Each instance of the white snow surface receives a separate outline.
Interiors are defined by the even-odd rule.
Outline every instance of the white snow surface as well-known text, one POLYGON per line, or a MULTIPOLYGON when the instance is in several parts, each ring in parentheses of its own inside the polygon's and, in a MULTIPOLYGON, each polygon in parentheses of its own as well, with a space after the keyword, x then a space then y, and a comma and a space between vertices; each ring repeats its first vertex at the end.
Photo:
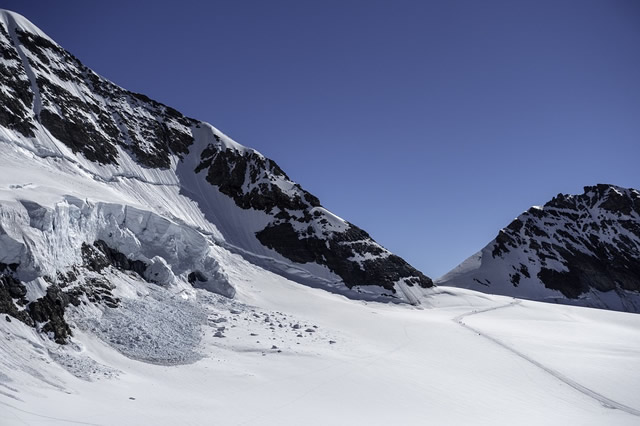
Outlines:
POLYGON ((640 418, 640 399, 636 391, 640 376, 640 315, 516 300, 452 288, 433 289, 425 308, 358 301, 300 285, 263 270, 233 254, 220 251, 221 262, 233 269, 230 278, 239 293, 233 301, 199 289, 194 300, 173 301, 164 312, 148 303, 174 297, 168 289, 125 277, 111 277, 128 301, 111 314, 73 311, 74 337, 72 345, 59 346, 15 320, 8 322, 0 315, 0 401, 3 425, 95 424, 99 425, 180 424, 260 425, 392 424, 559 425, 637 425, 640 418))

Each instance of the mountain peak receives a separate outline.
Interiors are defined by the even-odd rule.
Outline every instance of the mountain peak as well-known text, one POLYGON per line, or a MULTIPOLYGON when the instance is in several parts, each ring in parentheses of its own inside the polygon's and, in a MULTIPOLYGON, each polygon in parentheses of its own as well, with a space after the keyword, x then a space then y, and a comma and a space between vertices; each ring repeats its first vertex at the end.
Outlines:
MULTIPOLYGON (((0 131, 5 185, 0 186, 0 276, 20 291, 8 294, 5 306, 13 306, 15 299, 27 308, 21 318, 29 323, 52 320, 56 339, 65 339, 68 331, 56 310, 56 318, 27 317, 31 304, 77 301, 77 294, 57 283, 58 272, 76 277, 100 273, 94 265, 107 262, 118 268, 137 273, 142 279, 187 294, 200 287, 229 298, 236 294, 218 257, 238 256, 258 267, 301 283, 359 299, 415 303, 424 288, 433 286, 431 279, 374 241, 367 232, 323 208, 319 199, 291 180, 276 162, 234 141, 213 126, 190 117, 143 94, 131 92, 98 75, 19 14, 3 10, 0 22, 0 131), (15 181, 10 170, 15 170, 29 182, 15 181), (22 288, 39 288, 37 292, 23 294, 22 288)), ((92 288, 92 284, 73 281, 80 288, 92 288)))
POLYGON ((498 236, 481 251, 438 280, 438 284, 457 286, 518 297, 621 310, 640 312, 640 194, 635 189, 606 184, 585 187, 582 195, 559 194, 542 207, 531 208, 522 214, 499 232, 498 236))
POLYGON ((3 23, 6 28, 11 28, 18 29, 22 31, 29 32, 37 35, 46 39, 52 43, 58 44, 39 28, 25 17, 19 13, 4 9, 0 9, 0 22, 3 23))

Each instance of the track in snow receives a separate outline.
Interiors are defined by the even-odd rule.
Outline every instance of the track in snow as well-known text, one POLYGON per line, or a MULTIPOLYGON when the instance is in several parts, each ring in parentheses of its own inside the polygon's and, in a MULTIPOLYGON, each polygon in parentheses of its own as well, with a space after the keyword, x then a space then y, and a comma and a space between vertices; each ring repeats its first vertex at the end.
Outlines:
MULTIPOLYGON (((75 424, 95 426, 100 426, 100 424, 77 421, 55 417, 38 414, 30 411, 21 409, 9 404, 0 401, 0 404, 10 408, 10 409, 33 416, 47 422, 48 424, 52 424, 60 422, 63 424, 75 424)), ((30 424, 30 423, 22 419, 15 413, 6 413, 8 415, 13 415, 13 417, 26 425, 30 424)))
POLYGON ((640 410, 633 408, 610 399, 595 391, 580 384, 557 371, 544 365, 498 339, 487 334, 478 329, 468 325, 462 321, 466 317, 500 309, 516 306, 521 303, 521 300, 514 299, 513 301, 507 304, 481 310, 475 310, 460 315, 452 319, 455 322, 462 327, 467 329, 489 340, 532 364, 583 394, 596 400, 606 408, 617 409, 628 413, 640 417, 640 410))

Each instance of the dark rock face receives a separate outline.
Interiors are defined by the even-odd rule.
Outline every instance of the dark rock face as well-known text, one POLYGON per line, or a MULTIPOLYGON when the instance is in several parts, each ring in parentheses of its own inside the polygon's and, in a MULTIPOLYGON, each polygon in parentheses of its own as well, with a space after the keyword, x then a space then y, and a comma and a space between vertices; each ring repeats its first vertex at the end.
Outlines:
POLYGON ((399 257, 392 254, 385 256, 380 256, 383 251, 379 246, 369 244, 370 238, 366 232, 352 225, 344 233, 337 233, 327 240, 313 237, 301 238, 290 223, 284 223, 272 225, 256 234, 262 244, 275 250, 292 261, 300 263, 314 262, 327 266, 344 280, 345 284, 350 288, 357 285, 378 285, 395 293, 394 283, 405 278, 408 285, 418 285, 424 288, 433 286, 433 281, 412 267, 399 257), (355 254, 361 255, 372 254, 377 258, 364 260, 360 263, 348 259, 355 254))
POLYGON ((32 107, 34 94, 31 90, 29 80, 26 74, 19 56, 12 44, 10 36, 5 27, 0 24, 0 54, 2 58, 6 63, 0 65, 0 85, 5 88, 6 92, 0 90, 0 125, 16 131, 26 137, 33 137, 35 128, 32 107))
POLYGON ((64 318, 64 309, 71 303, 77 306, 80 302, 77 296, 81 293, 77 289, 69 293, 64 292, 55 284, 49 286, 45 296, 30 303, 26 300, 27 291, 26 286, 13 276, 12 272, 7 273, 7 269, 0 277, 0 313, 5 313, 32 327, 40 325, 40 330, 45 333, 52 333, 55 341, 61 344, 65 343, 67 338, 71 335, 71 331, 64 318))
POLYGON ((161 104, 142 95, 127 91, 102 78, 89 69, 70 53, 47 39, 36 34, 17 30, 16 34, 27 58, 27 64, 23 63, 6 28, 0 24, 0 54, 10 61, 11 66, 1 65, 0 83, 8 93, 4 94, 0 90, 0 124, 30 137, 34 136, 35 123, 38 121, 75 153, 80 153, 91 161, 107 164, 116 164, 118 160, 117 145, 132 153, 143 166, 154 168, 169 168, 171 154, 184 155, 193 141, 190 128, 197 121, 185 117, 174 109, 161 104), (34 73, 41 104, 34 107, 34 94, 24 66, 34 73), (81 99, 56 81, 73 84, 82 95, 81 99), (35 116, 33 110, 40 107, 39 116, 35 116))
POLYGON ((66 343, 68 337, 72 335, 71 329, 64 318, 65 309, 70 303, 77 307, 80 303, 76 292, 65 293, 61 288, 56 285, 50 285, 45 296, 33 302, 29 306, 29 314, 35 323, 43 323, 41 331, 47 333, 53 333, 54 339, 57 343, 62 344, 66 343))
POLYGON ((208 182, 217 187, 224 194, 232 198, 238 206, 244 209, 252 208, 270 213, 276 208, 283 210, 303 210, 309 207, 320 206, 319 200, 314 196, 296 185, 299 193, 292 197, 283 193, 277 185, 270 182, 279 176, 289 181, 289 178, 275 162, 252 151, 243 153, 233 150, 220 150, 211 144, 201 153, 201 162, 195 170, 196 174, 205 169, 207 173, 206 178, 208 182), (244 186, 250 187, 250 191, 245 191, 244 186))
POLYGON ((5 313, 29 325, 33 326, 34 324, 27 311, 17 308, 20 307, 24 307, 28 302, 25 297, 27 293, 27 288, 10 274, 3 273, 0 277, 0 313, 5 313))
POLYGON ((123 271, 131 271, 136 273, 143 278, 148 265, 139 260, 130 260, 122 253, 110 247, 103 240, 96 240, 92 246, 84 243, 81 248, 85 264, 88 269, 96 272, 100 272, 108 266, 112 266, 123 271))
MULTIPOLYGON (((586 187, 582 195, 567 195, 559 194, 541 208, 532 208, 500 232, 494 243, 492 254, 494 258, 499 258, 513 250, 523 249, 530 259, 540 260, 541 266, 537 276, 547 288, 560 291, 566 298, 576 298, 592 289, 606 292, 619 289, 640 292, 640 193, 635 190, 600 184, 596 186, 586 187), (559 270, 552 266, 558 262, 563 265, 565 270, 559 270)), ((520 278, 513 278, 516 286, 520 278)))

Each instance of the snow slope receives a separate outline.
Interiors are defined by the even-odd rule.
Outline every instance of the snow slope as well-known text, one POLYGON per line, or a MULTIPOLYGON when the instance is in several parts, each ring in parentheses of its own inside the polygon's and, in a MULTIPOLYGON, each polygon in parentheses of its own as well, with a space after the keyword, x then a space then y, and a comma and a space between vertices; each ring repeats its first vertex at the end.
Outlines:
MULTIPOLYGON (((230 278, 238 292, 236 300, 224 299, 198 289, 196 307, 163 325, 167 343, 186 329, 199 331, 201 342, 183 341, 184 347, 199 354, 200 359, 187 365, 168 356, 162 364, 141 362, 142 349, 124 349, 112 342, 121 338, 115 328, 110 335, 94 334, 88 325, 79 323, 74 345, 57 346, 18 322, 1 321, 0 356, 4 361, 0 368, 0 397, 3 425, 36 424, 219 424, 223 425, 426 424, 526 424, 637 425, 640 403, 636 392, 640 369, 640 319, 637 315, 531 302, 513 303, 512 299, 451 288, 432 289, 431 307, 423 309, 350 300, 321 290, 304 287, 249 264, 237 255, 226 253, 220 263, 234 266, 230 278), (213 337, 224 326, 223 337, 213 337)), ((131 287, 130 298, 148 301, 151 296, 136 296, 150 290, 150 284, 117 282, 119 287, 131 287)), ((156 329, 155 316, 143 312, 148 321, 132 321, 138 327, 156 329)), ((143 334, 126 331, 125 336, 143 334)))

